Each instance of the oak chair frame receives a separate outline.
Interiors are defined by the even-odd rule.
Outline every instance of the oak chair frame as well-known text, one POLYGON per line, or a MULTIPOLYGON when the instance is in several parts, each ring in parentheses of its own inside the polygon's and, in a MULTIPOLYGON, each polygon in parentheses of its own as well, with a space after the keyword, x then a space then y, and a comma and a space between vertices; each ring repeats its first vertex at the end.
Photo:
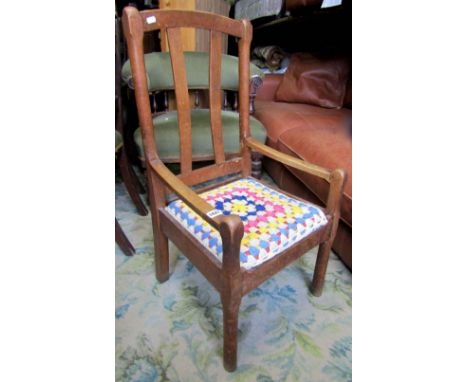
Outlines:
MULTIPOLYGON (((282 153, 257 141, 250 136, 249 121, 249 53, 252 36, 252 26, 248 20, 234 20, 226 17, 205 12, 176 10, 153 10, 140 12, 134 7, 125 7, 123 14, 123 24, 133 74, 138 114, 142 131, 154 235, 156 276, 159 282, 165 282, 169 277, 169 262, 168 239, 172 241, 206 278, 220 294, 223 311, 224 353, 224 366, 227 371, 235 371, 237 364, 237 337, 238 313, 242 297, 314 247, 320 244, 310 289, 312 295, 321 296, 330 252, 339 221, 341 196, 346 175, 343 169, 329 170, 282 153), (197 194, 190 186, 232 174, 239 174, 238 178, 251 176, 251 150, 294 168, 327 180, 331 184, 325 211, 328 221, 327 225, 299 241, 279 254, 248 271, 240 266, 240 246, 244 231, 243 223, 238 215, 219 215, 211 218, 209 212, 215 209, 197 194), (161 33, 167 33, 174 79, 179 125, 181 174, 175 176, 164 164, 158 156, 153 133, 153 124, 147 85, 143 51, 143 34, 160 28, 161 33), (215 164, 192 171, 192 157, 189 100, 180 33, 180 27, 210 29, 209 95, 212 137, 215 160, 215 164), (239 38, 239 89, 240 157, 227 160, 224 154, 221 123, 220 84, 221 32, 239 38), (165 210, 169 193, 174 193, 208 223, 221 234, 224 260, 219 261, 165 210)), ((197 192, 218 186, 220 184, 203 188, 197 192)))

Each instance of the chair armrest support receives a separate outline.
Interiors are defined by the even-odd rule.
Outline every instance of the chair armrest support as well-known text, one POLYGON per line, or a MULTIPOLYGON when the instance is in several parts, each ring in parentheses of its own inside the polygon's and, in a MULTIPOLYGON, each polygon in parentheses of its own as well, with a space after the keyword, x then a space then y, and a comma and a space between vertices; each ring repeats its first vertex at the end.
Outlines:
POLYGON ((208 223, 220 233, 223 244, 223 268, 229 272, 233 273, 239 271, 240 267, 239 251, 233 251, 232 248, 240 248, 240 243, 242 239, 244 231, 243 223, 238 215, 225 215, 223 214, 212 217, 209 216, 209 212, 214 210, 213 206, 208 203, 170 171, 160 160, 149 161, 149 170, 155 172, 162 182, 174 192, 189 206, 208 223))
POLYGON ((344 184, 346 180, 347 175, 344 169, 336 169, 332 171, 330 181, 330 187, 327 200, 326 209, 327 213, 332 216, 332 223, 330 229, 330 237, 334 238, 337 230, 340 219, 340 208, 343 192, 344 184))
POLYGON ((215 217, 211 217, 207 214, 215 208, 204 200, 195 192, 169 170, 162 161, 158 160, 149 161, 150 167, 167 187, 168 187, 176 194, 199 215, 217 230, 219 231, 220 220, 220 216, 215 217))

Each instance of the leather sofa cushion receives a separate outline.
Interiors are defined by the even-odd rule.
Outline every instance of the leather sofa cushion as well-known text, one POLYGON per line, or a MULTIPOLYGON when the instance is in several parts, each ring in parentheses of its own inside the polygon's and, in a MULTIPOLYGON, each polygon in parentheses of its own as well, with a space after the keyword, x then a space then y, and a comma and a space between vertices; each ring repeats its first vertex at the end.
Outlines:
MULTIPOLYGON (((174 89, 173 78, 170 56, 168 52, 153 52, 144 55, 145 64, 147 75, 148 88, 150 92, 158 90, 170 90, 174 89)), ((208 74, 209 68, 209 54, 205 52, 184 52, 187 80, 188 87, 192 89, 209 89, 209 78, 208 74)), ((237 91, 239 86, 238 71, 238 58, 233 56, 222 54, 221 75, 221 88, 227 90, 232 90, 237 91)), ((130 63, 128 59, 122 67, 122 79, 126 82, 129 87, 133 89, 133 81, 130 63)), ((250 71, 251 76, 257 75, 263 78, 264 74, 259 68, 251 64, 250 71)))
POLYGON ((320 59, 307 53, 298 53, 291 56, 291 61, 282 81, 277 90, 275 97, 276 101, 303 103, 315 105, 327 108, 342 108, 344 99, 349 72, 349 66, 346 60, 338 58, 334 59, 320 59))
POLYGON ((341 129, 342 128, 350 130, 352 113, 347 109, 327 109, 311 105, 280 102, 255 101, 255 116, 263 125, 267 127, 267 133, 268 135, 267 144, 276 149, 279 136, 288 130, 299 127, 303 127, 309 130, 311 135, 315 129, 324 128, 331 130, 341 129))
POLYGON ((258 88, 256 93, 255 102, 260 101, 275 101, 275 94, 279 85, 283 78, 283 74, 266 74, 263 80, 262 85, 258 88))
MULTIPOLYGON (((344 195, 341 208, 342 218, 349 226, 352 226, 352 150, 351 131, 344 126, 336 126, 332 129, 324 127, 314 129, 313 132, 306 126, 301 126, 287 131, 280 135, 278 142, 278 150, 287 154, 295 156, 311 163, 332 169, 337 168, 343 168, 347 173, 347 180, 344 187, 344 195)), ((324 204, 326 202, 329 188, 329 184, 324 180, 317 177, 289 168, 324 204)))
MULTIPOLYGON (((177 111, 173 111, 153 117, 154 135, 158 154, 162 160, 176 160, 180 157, 179 138, 177 111)), ((192 153, 194 158, 212 156, 213 152, 209 109, 195 109, 191 111, 192 145, 192 153)), ((235 112, 222 110, 221 113, 221 120, 223 131, 224 152, 229 154, 238 153, 240 150, 239 137, 239 114, 235 112)), ((266 131, 262 124, 253 117, 250 117, 250 128, 252 136, 259 141, 264 143, 266 139, 266 131)), ((139 127, 134 133, 134 139, 139 152, 140 159, 144 158, 144 152, 141 131, 139 127)))

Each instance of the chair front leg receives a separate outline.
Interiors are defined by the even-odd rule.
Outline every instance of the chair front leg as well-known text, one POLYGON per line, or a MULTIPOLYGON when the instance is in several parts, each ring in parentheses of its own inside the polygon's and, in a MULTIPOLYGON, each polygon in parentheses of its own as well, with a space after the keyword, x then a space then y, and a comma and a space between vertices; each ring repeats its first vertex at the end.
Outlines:
POLYGON ((223 310, 223 362, 225 370, 229 372, 235 371, 237 367, 237 346, 238 342, 237 338, 238 322, 238 317, 241 300, 240 294, 233 293, 231 288, 231 293, 227 292, 221 298, 223 310))
POLYGON ((330 182, 330 189, 327 202, 327 213, 332 216, 332 220, 330 223, 330 229, 328 239, 324 242, 320 244, 314 271, 313 279, 309 289, 314 296, 320 297, 322 293, 325 280, 325 277, 332 245, 335 238, 339 223, 340 217, 340 205, 342 197, 343 189, 346 178, 346 174, 344 170, 339 169, 332 171, 330 182))
POLYGON ((238 316, 242 295, 242 280, 240 270, 240 245, 244 232, 244 228, 239 216, 235 215, 225 216, 220 225, 220 234, 222 239, 223 247, 222 281, 221 298, 223 309, 223 330, 224 334, 223 343, 223 361, 226 371, 231 372, 235 370, 237 366, 237 340, 238 316))
POLYGON ((168 280, 169 276, 169 254, 168 239, 164 234, 162 230, 159 214, 159 208, 164 206, 165 202, 165 186, 158 177, 152 170, 150 166, 147 165, 148 187, 151 211, 154 242, 155 254, 155 264, 157 280, 162 283, 168 280))
POLYGON ((333 234, 333 239, 331 238, 319 246, 314 272, 313 279, 310 288, 311 293, 316 297, 320 297, 322 293, 325 279, 325 276, 327 268, 332 245, 334 237, 333 234))

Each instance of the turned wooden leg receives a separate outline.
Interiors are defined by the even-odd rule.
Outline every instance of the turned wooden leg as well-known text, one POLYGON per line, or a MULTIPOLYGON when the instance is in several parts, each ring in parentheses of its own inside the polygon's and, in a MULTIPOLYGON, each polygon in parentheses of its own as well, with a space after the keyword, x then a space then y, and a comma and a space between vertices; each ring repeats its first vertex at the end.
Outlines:
POLYGON ((252 162, 252 176, 255 178, 260 179, 262 171, 262 164, 261 159, 262 161, 262 155, 256 152, 252 152, 251 156, 252 162))
POLYGON ((147 171, 148 179, 148 187, 152 220, 154 242, 155 254, 155 265, 156 277, 159 282, 162 283, 168 280, 169 276, 169 253, 168 238, 163 234, 160 222, 159 212, 157 208, 158 204, 160 206, 164 205, 165 195, 164 186, 158 178, 151 171, 147 171))
MULTIPOLYGON (((142 194, 146 193, 146 192, 145 188, 140 180, 136 174, 131 164, 129 162, 129 168, 132 179, 132 181, 136 186, 138 190, 139 193, 142 194)), ((127 155, 127 159, 128 161, 128 157, 127 155)))
POLYGON ((131 243, 126 236, 116 218, 115 221, 115 240, 122 251, 123 251, 125 255, 130 256, 134 255, 135 251, 135 250, 131 243))
POLYGON ((310 290, 313 295, 317 297, 320 297, 322 293, 327 268, 333 240, 329 239, 329 240, 321 244, 320 244, 319 248, 312 282, 310 286, 310 290))
POLYGON ((146 207, 141 199, 139 195, 139 188, 138 183, 135 182, 136 176, 134 173, 132 177, 133 170, 131 168, 127 157, 125 152, 125 148, 123 148, 118 155, 118 161, 120 170, 124 183, 131 198, 136 207, 139 214, 143 216, 147 215, 148 211, 146 207))
POLYGON ((124 160, 128 169, 129 177, 132 184, 134 188, 138 190, 139 194, 143 194, 146 193, 146 190, 142 183, 136 174, 132 165, 130 157, 128 153, 128 148, 125 144, 121 151, 125 151, 125 156, 124 160))
POLYGON ((224 335, 223 358, 224 367, 226 371, 231 372, 236 370, 237 364, 237 342, 238 316, 241 299, 238 297, 230 297, 232 298, 227 298, 222 301, 223 309, 223 327, 224 335))

